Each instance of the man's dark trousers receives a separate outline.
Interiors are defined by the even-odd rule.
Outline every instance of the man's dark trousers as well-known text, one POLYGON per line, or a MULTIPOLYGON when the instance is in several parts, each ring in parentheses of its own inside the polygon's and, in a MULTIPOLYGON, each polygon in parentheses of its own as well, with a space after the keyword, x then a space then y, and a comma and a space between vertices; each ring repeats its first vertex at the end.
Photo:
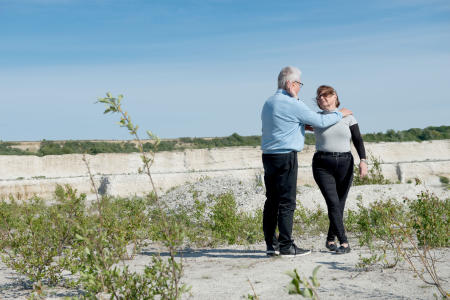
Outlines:
POLYGON ((298 166, 297 152, 293 151, 285 154, 263 154, 262 159, 265 173, 264 177, 266 188, 266 195, 267 199, 264 206, 263 219, 263 228, 266 244, 271 245, 275 245, 279 243, 281 250, 288 250, 293 244, 292 236, 293 220, 294 213, 296 206, 296 193, 298 166), (278 224, 279 234, 278 240, 276 237, 275 231, 278 224))

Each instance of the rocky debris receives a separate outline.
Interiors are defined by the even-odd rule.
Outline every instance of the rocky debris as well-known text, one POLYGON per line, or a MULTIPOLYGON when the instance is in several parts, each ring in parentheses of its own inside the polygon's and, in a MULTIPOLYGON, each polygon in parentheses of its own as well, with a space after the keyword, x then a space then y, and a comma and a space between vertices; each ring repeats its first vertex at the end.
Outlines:
MULTIPOLYGON (((265 188, 260 179, 251 180, 235 178, 230 176, 225 176, 206 179, 178 187, 171 188, 161 197, 161 201, 167 205, 169 209, 178 209, 182 207, 189 209, 194 207, 195 199, 206 203, 208 208, 215 203, 215 197, 222 193, 231 192, 234 194, 236 202, 240 210, 251 212, 258 208, 263 208, 266 199, 265 192, 265 188)), ((403 201, 403 196, 414 199, 426 188, 421 185, 416 186, 413 184, 393 184, 389 185, 373 185, 357 186, 351 187, 346 204, 346 209, 358 210, 357 202, 362 201, 365 206, 378 200, 396 199, 398 201, 403 201)), ((317 187, 305 186, 298 185, 297 190, 297 199, 305 208, 314 209, 319 205, 326 209, 325 202, 321 193, 317 187)), ((450 191, 441 186, 426 186, 430 191, 435 193, 439 198, 444 199, 450 198, 450 191)))
POLYGON ((229 192, 233 193, 237 204, 240 210, 250 212, 259 207, 263 207, 265 199, 265 189, 262 185, 261 181, 244 179, 240 180, 232 177, 225 176, 201 180, 193 183, 170 189, 161 198, 161 202, 165 204, 170 210, 176 210, 182 207, 189 209, 193 207, 195 203, 195 199, 205 203, 208 208, 214 205, 216 197, 221 194, 229 192))

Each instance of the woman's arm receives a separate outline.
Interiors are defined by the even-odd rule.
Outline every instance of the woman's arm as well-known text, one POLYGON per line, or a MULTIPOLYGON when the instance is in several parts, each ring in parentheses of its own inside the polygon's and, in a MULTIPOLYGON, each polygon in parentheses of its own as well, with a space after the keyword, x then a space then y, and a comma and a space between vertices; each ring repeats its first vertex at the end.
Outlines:
POLYGON ((366 154, 364 145, 360 132, 358 124, 355 124, 349 127, 351 132, 352 140, 360 159, 366 159, 366 154))
POLYGON ((366 154, 364 145, 360 132, 358 124, 355 124, 349 127, 350 129, 353 143, 360 158, 360 162, 359 169, 360 177, 361 179, 367 175, 368 171, 367 167, 366 154))

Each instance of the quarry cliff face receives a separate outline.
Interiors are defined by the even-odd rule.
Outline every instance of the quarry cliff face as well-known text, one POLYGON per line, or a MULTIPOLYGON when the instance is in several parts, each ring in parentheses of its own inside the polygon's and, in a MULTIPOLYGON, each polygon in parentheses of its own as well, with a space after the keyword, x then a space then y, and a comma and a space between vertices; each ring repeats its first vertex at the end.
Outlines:
MULTIPOLYGON (((260 180, 263 175, 261 156, 261 149, 250 147, 237 147, 235 148, 200 149, 157 153, 152 170, 158 191, 165 191, 169 188, 208 177, 231 176, 238 178, 260 180)), ((38 157, 34 156, 0 156, 0 198, 8 198, 10 195, 20 199, 27 199, 35 194, 40 197, 52 199, 56 184, 68 184, 82 192, 92 196, 93 194, 85 165, 80 154, 69 154, 67 155, 38 157)), ((383 159, 382 170, 386 179, 403 182, 419 178, 429 184, 439 184, 439 176, 450 177, 450 140, 439 140, 437 141, 385 143, 365 143, 367 149, 374 156, 383 159)), ((124 154, 112 154, 87 155, 99 192, 117 196, 142 195, 150 191, 149 179, 146 175, 136 173, 141 164, 140 153, 124 154)), ((311 161, 316 147, 305 145, 304 150, 298 154, 299 167, 298 184, 316 185, 312 176, 311 161)), ((359 163, 359 157, 353 148, 355 163, 359 163)))

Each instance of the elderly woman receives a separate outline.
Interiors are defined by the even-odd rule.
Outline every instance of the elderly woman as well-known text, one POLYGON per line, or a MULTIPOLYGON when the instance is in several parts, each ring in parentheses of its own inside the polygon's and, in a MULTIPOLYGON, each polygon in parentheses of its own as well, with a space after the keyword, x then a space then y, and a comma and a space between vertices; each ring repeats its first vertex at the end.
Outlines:
MULTIPOLYGON (((314 131, 316 142, 316 153, 314 154, 312 166, 314 178, 324 197, 328 208, 328 213, 330 224, 326 244, 326 248, 339 254, 344 254, 351 251, 346 235, 343 220, 343 216, 345 203, 353 178, 353 172, 354 160, 351 151, 350 139, 352 140, 360 159, 359 172, 362 179, 367 173, 367 165, 365 149, 358 125, 352 114, 343 118, 337 123, 328 127, 322 128, 314 127, 314 131), (335 243, 336 236, 341 246, 339 248, 335 243)), ((316 103, 322 111, 317 114, 327 115, 336 112, 340 104, 337 93, 332 87, 323 85, 317 89, 316 103)))

